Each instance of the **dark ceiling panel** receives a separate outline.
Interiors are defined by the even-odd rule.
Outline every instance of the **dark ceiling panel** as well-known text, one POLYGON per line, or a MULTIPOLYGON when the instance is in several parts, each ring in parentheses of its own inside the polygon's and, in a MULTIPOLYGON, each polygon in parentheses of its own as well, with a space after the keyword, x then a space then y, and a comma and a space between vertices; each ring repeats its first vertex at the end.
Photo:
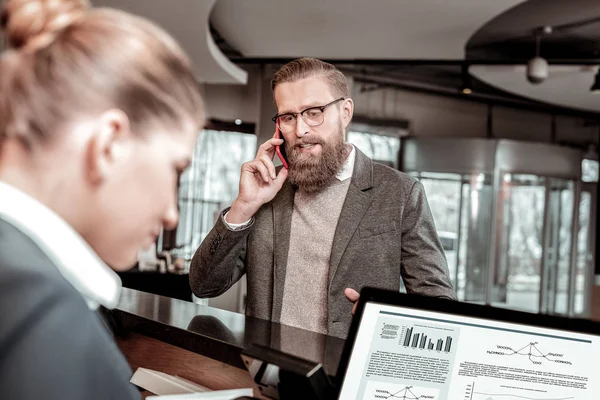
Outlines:
POLYGON ((543 26, 552 26, 552 34, 540 34, 540 54, 550 61, 563 59, 589 61, 598 59, 600 52, 600 0, 530 0, 509 10, 490 21, 478 30, 469 40, 466 46, 466 55, 468 59, 487 59, 502 60, 527 59, 535 56, 536 48, 536 37, 543 26))

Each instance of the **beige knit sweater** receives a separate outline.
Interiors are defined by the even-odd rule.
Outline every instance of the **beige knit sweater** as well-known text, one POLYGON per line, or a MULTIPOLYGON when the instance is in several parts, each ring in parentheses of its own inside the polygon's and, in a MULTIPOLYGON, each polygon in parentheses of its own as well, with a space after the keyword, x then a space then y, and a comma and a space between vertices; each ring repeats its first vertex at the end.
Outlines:
POLYGON ((328 276, 331 251, 336 227, 351 179, 340 181, 334 178, 331 185, 316 194, 307 194, 297 190, 295 195, 291 226, 291 232, 282 308, 281 323, 321 333, 327 334, 328 318, 327 298, 328 294, 328 276))

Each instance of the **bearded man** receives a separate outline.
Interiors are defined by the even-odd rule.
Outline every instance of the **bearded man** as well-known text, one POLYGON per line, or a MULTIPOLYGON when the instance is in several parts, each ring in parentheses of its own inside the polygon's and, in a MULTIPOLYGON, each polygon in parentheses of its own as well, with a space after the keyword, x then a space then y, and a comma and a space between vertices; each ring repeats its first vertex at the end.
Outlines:
POLYGON ((273 77, 271 85, 278 113, 272 118, 284 138, 274 137, 260 146, 255 159, 242 166, 238 198, 224 211, 193 257, 190 272, 190 282, 193 292, 201 298, 218 296, 226 291, 246 273, 248 286, 246 314, 252 316, 333 336, 346 337, 360 289, 367 286, 399 290, 402 279, 408 293, 455 299, 455 294, 450 282, 447 264, 422 184, 404 173, 374 162, 354 146, 345 142, 345 131, 352 118, 354 107, 344 75, 331 64, 313 58, 302 58, 284 65, 273 77), (272 161, 277 146, 284 146, 289 168, 276 169, 272 161))

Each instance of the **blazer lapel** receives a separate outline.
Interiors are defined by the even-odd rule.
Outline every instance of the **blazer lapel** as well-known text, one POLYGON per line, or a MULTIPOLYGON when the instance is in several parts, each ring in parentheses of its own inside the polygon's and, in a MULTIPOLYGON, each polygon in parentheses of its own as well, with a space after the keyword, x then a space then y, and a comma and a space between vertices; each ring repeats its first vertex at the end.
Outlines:
POLYGON ((356 155, 353 176, 344 202, 336 229, 331 252, 329 275, 329 284, 330 286, 338 269, 339 264, 343 254, 372 201, 372 195, 370 189, 373 185, 373 179, 372 162, 366 155, 355 147, 356 155))
POLYGON ((273 283, 273 292, 272 319, 275 323, 280 321, 287 263, 291 231, 291 223, 293 210, 295 189, 292 185, 287 181, 274 199, 272 204, 273 216, 273 258, 273 283))

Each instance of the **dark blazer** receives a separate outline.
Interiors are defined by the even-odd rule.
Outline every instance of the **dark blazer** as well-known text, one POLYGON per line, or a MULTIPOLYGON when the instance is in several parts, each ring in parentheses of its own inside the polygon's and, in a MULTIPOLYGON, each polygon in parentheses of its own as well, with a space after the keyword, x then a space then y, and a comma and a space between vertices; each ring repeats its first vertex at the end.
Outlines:
MULTIPOLYGON (((401 277, 408 292, 437 297, 456 298, 450 281, 447 264, 421 182, 403 173, 373 161, 357 149, 353 175, 335 232, 330 262, 328 301, 328 334, 345 338, 350 325, 352 304, 345 298, 344 289, 349 287, 360 291, 365 285, 399 291, 401 277)), ((240 231, 230 231, 220 217, 193 257, 190 270, 190 281, 193 292, 200 297, 213 297, 222 294, 247 272, 248 287, 246 315, 280 322, 295 189, 288 181, 274 199, 259 210, 251 227, 240 231)), ((312 299, 297 299, 306 303, 312 299)))
POLYGON ((33 241, 12 225, 0 219, 0 398, 13 400, 26 399, 88 400, 95 399, 140 399, 140 392, 129 382, 131 370, 99 316, 89 309, 84 299, 33 241))

